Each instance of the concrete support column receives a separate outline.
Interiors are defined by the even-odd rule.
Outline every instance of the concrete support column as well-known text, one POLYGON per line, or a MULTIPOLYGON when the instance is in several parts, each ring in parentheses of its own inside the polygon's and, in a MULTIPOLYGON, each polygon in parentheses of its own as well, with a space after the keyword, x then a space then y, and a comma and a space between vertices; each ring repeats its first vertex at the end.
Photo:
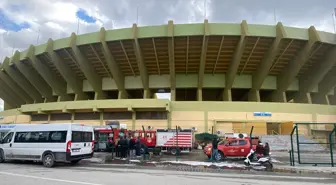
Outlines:
POLYGON ((170 99, 172 101, 176 101, 176 89, 171 89, 170 94, 171 94, 170 99))
POLYGON ((152 95, 152 92, 148 89, 146 89, 144 90, 143 99, 151 99, 152 95))
POLYGON ((136 128, 136 113, 134 110, 132 113, 132 130, 135 130, 136 128))
POLYGON ((102 110, 100 113, 100 124, 101 126, 104 125, 104 113, 102 110))
POLYGON ((248 101, 260 102, 260 95, 259 90, 255 90, 251 89, 248 94, 248 101))
POLYGON ((286 104, 287 100, 286 94, 287 93, 283 92, 282 91, 281 96, 275 96, 271 97, 272 99, 272 101, 277 102, 285 102, 286 104))
POLYGON ((197 89, 197 101, 202 101, 202 89, 197 89))
POLYGON ((208 133, 208 111, 204 111, 204 132, 208 133))
POLYGON ((128 99, 127 95, 128 97, 128 95, 126 91, 120 91, 119 89, 118 94, 118 99, 128 99))
POLYGON ((172 116, 171 112, 168 111, 167 114, 167 128, 170 129, 172 128, 171 124, 172 126, 171 120, 172 122, 171 118, 171 114, 172 116))
POLYGON ((226 101, 232 101, 232 98, 231 89, 224 89, 223 94, 223 100, 226 101))
POLYGON ((52 114, 48 113, 48 118, 47 123, 49 124, 51 119, 51 115, 52 114))
POLYGON ((74 123, 75 117, 75 112, 72 112, 71 115, 71 123, 74 123))

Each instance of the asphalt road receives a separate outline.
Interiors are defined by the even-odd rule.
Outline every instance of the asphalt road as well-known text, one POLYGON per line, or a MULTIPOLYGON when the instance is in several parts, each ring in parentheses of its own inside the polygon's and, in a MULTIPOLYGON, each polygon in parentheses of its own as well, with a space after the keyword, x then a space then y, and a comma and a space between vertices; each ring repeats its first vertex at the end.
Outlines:
POLYGON ((169 171, 137 169, 124 169, 108 168, 103 165, 100 167, 95 167, 84 164, 81 164, 77 166, 71 166, 65 165, 56 167, 51 169, 45 168, 37 164, 14 164, 7 163, 3 164, 0 164, 0 185, 12 185, 16 184, 25 185, 73 185, 109 185, 113 184, 138 185, 147 185, 151 184, 162 185, 160 184, 169 185, 184 185, 189 184, 198 185, 198 184, 202 185, 210 183, 213 184, 248 185, 287 185, 290 183, 291 185, 302 184, 308 185, 313 184, 335 184, 336 178, 331 176, 321 177, 290 175, 286 175, 273 173, 269 174, 263 173, 240 174, 236 171, 229 171, 226 173, 211 173, 189 172, 169 171))

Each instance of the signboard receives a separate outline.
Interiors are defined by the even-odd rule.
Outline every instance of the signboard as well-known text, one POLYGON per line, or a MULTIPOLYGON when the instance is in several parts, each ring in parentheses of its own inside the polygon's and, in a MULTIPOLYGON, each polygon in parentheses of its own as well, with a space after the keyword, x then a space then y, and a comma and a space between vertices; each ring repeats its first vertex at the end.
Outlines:
POLYGON ((0 130, 8 130, 12 129, 17 125, 7 124, 5 125, 0 125, 0 130))
POLYGON ((120 128, 120 122, 118 121, 106 121, 106 125, 111 126, 113 127, 111 128, 120 128))
POLYGON ((127 129, 127 124, 120 124, 120 129, 127 129))
POLYGON ((263 117, 271 117, 272 115, 272 113, 270 112, 254 112, 254 116, 263 117))

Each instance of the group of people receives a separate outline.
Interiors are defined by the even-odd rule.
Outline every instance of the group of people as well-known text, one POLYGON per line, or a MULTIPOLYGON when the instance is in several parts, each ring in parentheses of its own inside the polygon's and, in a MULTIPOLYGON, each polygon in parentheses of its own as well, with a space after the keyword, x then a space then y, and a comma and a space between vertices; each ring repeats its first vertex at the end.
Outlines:
POLYGON ((142 146, 140 137, 137 138, 132 136, 133 135, 130 135, 126 136, 122 136, 118 137, 114 142, 112 137, 109 140, 109 144, 112 149, 113 154, 113 156, 115 152, 115 156, 119 158, 123 158, 132 157, 141 156, 141 148, 142 146))

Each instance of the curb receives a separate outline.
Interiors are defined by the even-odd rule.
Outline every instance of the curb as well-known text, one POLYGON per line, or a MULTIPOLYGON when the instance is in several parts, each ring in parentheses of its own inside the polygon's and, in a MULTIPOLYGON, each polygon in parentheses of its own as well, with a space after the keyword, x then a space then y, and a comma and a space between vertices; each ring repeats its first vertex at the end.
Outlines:
POLYGON ((286 173, 304 174, 322 174, 329 175, 333 176, 336 175, 336 170, 335 172, 329 171, 313 170, 301 169, 287 168, 275 167, 277 168, 273 168, 273 172, 286 173))
POLYGON ((231 170, 231 171, 248 172, 271 172, 280 173, 303 174, 321 174, 334 176, 336 175, 336 171, 328 171, 301 169, 293 168, 289 168, 278 166, 274 167, 272 171, 261 169, 254 169, 250 167, 220 167, 213 165, 208 166, 202 165, 175 164, 166 162, 164 163, 148 163, 145 161, 135 162, 125 161, 121 161, 114 163, 106 163, 112 160, 103 160, 99 162, 94 162, 88 161, 83 164, 91 164, 98 167, 121 168, 147 169, 149 168, 153 169, 157 168, 169 170, 185 171, 189 171, 194 172, 194 171, 201 172, 221 172, 231 170))

